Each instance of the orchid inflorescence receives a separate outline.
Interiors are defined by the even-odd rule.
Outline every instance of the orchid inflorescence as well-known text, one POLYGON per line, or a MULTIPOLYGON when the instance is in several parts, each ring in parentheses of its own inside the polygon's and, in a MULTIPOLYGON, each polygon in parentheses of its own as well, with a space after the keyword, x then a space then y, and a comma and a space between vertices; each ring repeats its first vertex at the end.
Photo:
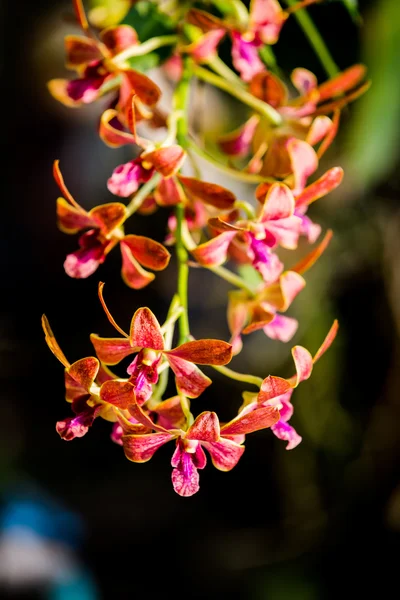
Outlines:
POLYGON ((286 378, 239 373, 224 366, 243 349, 242 336, 261 329, 270 338, 288 343, 298 328, 297 320, 284 314, 306 283, 303 276, 324 252, 332 236, 330 229, 316 245, 322 229, 307 216, 308 206, 340 185, 344 172, 337 165, 309 183, 338 129, 341 109, 367 89, 364 66, 356 65, 320 84, 309 70, 297 68, 292 72, 290 90, 276 64, 272 47, 290 15, 314 2, 304 0, 283 9, 276 0, 251 0, 249 9, 239 0, 193 2, 157 1, 126 2, 126 11, 104 14, 93 9, 87 17, 81 0, 72 0, 81 35, 66 36, 67 67, 76 71, 76 79, 49 81, 51 95, 69 107, 91 103, 104 96, 110 101, 99 119, 99 136, 111 148, 131 145, 137 156, 108 174, 107 189, 121 200, 85 210, 73 197, 63 179, 58 160, 54 164, 54 176, 62 195, 57 201, 58 226, 67 234, 79 233, 79 249, 68 255, 63 266, 70 277, 85 278, 93 274, 115 246, 121 247, 122 277, 130 289, 142 289, 155 279, 154 271, 167 269, 171 255, 166 246, 175 246, 177 261, 177 290, 163 325, 148 307, 137 308, 126 333, 109 312, 103 296, 104 283, 99 284, 99 298, 107 317, 119 335, 110 339, 91 334, 95 355, 70 363, 57 343, 45 315, 42 321, 48 346, 65 368, 66 398, 74 412, 55 426, 64 441, 84 436, 98 416, 113 423, 111 437, 131 462, 147 462, 159 447, 174 439, 172 483, 179 496, 191 496, 199 490, 199 469, 206 467, 206 449, 216 469, 230 471, 243 455, 245 435, 267 427, 292 450, 302 439, 289 422, 293 413, 292 394, 297 385, 310 377, 314 365, 333 342, 339 325, 335 321, 314 357, 302 345, 293 347, 294 375, 286 378), (203 81, 235 97, 245 108, 245 119, 240 128, 215 140, 220 151, 217 159, 198 143, 189 123, 191 79, 203 81), (188 314, 187 284, 190 267, 203 267, 234 286, 228 295, 227 313, 230 341, 192 338, 188 314), (200 396, 213 381, 196 365, 208 365, 228 377, 256 387, 258 391, 245 391, 238 413, 228 422, 221 422, 215 412, 205 411, 194 417, 190 401, 200 396), (150 215, 159 207, 169 210, 168 230, 163 243, 141 235, 125 234, 124 224, 135 212, 150 215), (230 190, 202 179, 196 157, 205 158, 233 179, 256 184, 254 203, 242 201, 230 190), (160 107, 161 89, 143 70, 156 63, 174 85, 173 101, 169 116, 160 107), (128 22, 139 16, 139 8, 163 25, 164 35, 142 37, 128 22), (285 266, 278 249, 296 250, 301 237, 314 246, 296 265, 285 266), (162 141, 155 141, 138 134, 143 123, 160 130, 162 141), (126 377, 119 377, 109 369, 131 356, 126 377), (232 69, 218 54, 223 39, 231 50, 232 69), (251 270, 251 278, 222 265, 227 261, 251 270), (175 378, 176 395, 164 399, 171 371, 175 378), (177 345, 173 348, 176 323, 180 331, 177 345))

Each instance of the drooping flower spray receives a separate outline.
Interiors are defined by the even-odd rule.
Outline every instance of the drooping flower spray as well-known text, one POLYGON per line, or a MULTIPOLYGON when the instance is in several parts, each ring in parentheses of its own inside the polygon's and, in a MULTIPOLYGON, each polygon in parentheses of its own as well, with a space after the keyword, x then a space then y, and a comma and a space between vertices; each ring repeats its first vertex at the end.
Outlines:
POLYGON ((237 372, 226 366, 243 348, 243 337, 260 329, 271 339, 288 343, 298 328, 297 320, 285 314, 306 283, 304 276, 326 249, 333 234, 329 229, 322 237, 321 228, 307 216, 308 206, 340 185, 344 173, 339 165, 314 178, 319 162, 337 134, 341 109, 368 89, 363 65, 355 65, 340 73, 305 10, 314 1, 286 2, 286 9, 275 0, 251 0, 249 9, 241 0, 218 0, 190 3, 156 1, 126 2, 126 9, 115 13, 93 9, 87 15, 81 0, 73 0, 74 12, 82 33, 65 37, 67 67, 76 72, 74 80, 55 79, 49 82, 50 93, 66 106, 77 107, 107 96, 110 106, 99 116, 98 134, 111 149, 130 144, 136 157, 116 167, 104 183, 118 200, 87 210, 72 196, 63 178, 58 160, 54 161, 54 177, 62 195, 57 201, 58 226, 67 234, 79 234, 78 249, 68 255, 63 266, 68 276, 78 278, 91 277, 116 247, 120 247, 122 279, 134 291, 153 283, 156 272, 168 268, 171 254, 166 246, 175 248, 177 261, 176 288, 166 320, 162 325, 149 307, 137 307, 127 331, 120 327, 108 309, 103 296, 104 283, 99 282, 99 298, 106 316, 117 332, 113 338, 90 335, 95 354, 70 364, 55 339, 45 315, 42 320, 47 344, 65 368, 66 400, 71 404, 72 414, 56 424, 56 430, 64 441, 84 436, 98 417, 112 422, 111 439, 122 446, 128 460, 146 463, 164 443, 175 442, 171 460, 173 489, 182 496, 191 496, 199 490, 199 470, 205 468, 208 454, 217 470, 231 470, 243 455, 246 434, 268 428, 292 450, 302 439, 289 422, 293 412, 292 395, 296 387, 311 376, 313 366, 334 341, 338 328, 336 320, 313 357, 302 345, 293 347, 294 374, 287 379, 269 375, 264 378, 237 372), (191 266, 206 268, 233 286, 227 297, 227 316, 231 340, 193 339, 188 314, 188 281, 191 266), (193 77, 231 95, 244 105, 246 118, 239 128, 216 139, 219 155, 211 154, 189 128, 193 77), (320 85, 310 71, 298 67, 290 74, 290 89, 272 51, 282 28, 293 13, 297 15, 330 78, 320 85), (240 409, 230 422, 221 422, 216 412, 197 410, 195 401, 213 383, 197 365, 209 365, 227 377, 250 385, 240 409), (138 212, 151 216, 158 206, 168 212, 168 231, 163 242, 141 235, 125 234, 124 223, 138 212), (166 116, 159 106, 162 90, 145 72, 149 65, 161 69, 175 82, 171 110, 166 116), (197 158, 206 159, 231 178, 232 190, 202 178, 197 158), (283 264, 278 248, 295 251, 302 236, 313 248, 296 264, 283 264), (234 191, 237 179, 255 186, 255 203, 239 200, 234 191), (123 379, 109 369, 128 357, 132 359, 123 379), (142 123, 159 130, 158 142, 142 136, 142 123), (150 36, 151 27, 140 28, 140 19, 157 20, 158 35, 150 36), (223 39, 232 50, 228 65, 218 54, 223 39), (243 278, 234 265, 248 265, 255 276, 243 278), (176 395, 164 398, 171 377, 175 380, 176 395), (178 332, 177 344, 173 347, 175 328, 178 332))

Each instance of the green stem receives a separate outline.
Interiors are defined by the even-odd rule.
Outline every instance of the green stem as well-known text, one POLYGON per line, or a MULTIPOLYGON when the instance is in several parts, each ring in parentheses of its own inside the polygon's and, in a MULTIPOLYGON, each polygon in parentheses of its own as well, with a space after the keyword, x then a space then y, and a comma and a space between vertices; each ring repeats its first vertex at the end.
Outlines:
POLYGON ((178 35, 168 35, 164 36, 160 36, 148 39, 148 40, 140 44, 130 46, 112 58, 113 63, 122 63, 130 58, 138 56, 142 56, 147 54, 161 47, 169 45, 174 45, 179 39, 178 35))
MULTIPOLYGON (((186 342, 190 335, 190 331, 188 315, 188 279, 189 273, 188 258, 188 254, 183 241, 182 235, 182 231, 185 221, 184 206, 181 204, 176 206, 175 210, 176 220, 176 230, 175 234, 176 242, 176 253, 178 265, 178 275, 177 291, 183 311, 179 319, 179 344, 186 342)), ((188 109, 190 85, 190 71, 191 59, 187 57, 184 61, 184 68, 182 77, 176 89, 174 97, 174 109, 181 116, 177 121, 177 131, 176 135, 178 144, 185 148, 188 141, 188 109)))
POLYGON ((200 157, 210 163, 222 172, 238 180, 252 184, 257 184, 265 182, 276 182, 276 179, 246 172, 233 168, 221 163, 197 145, 193 139, 190 138, 188 142, 192 151, 200 157))
MULTIPOLYGON (((329 77, 333 77, 338 74, 340 70, 334 61, 321 35, 310 16, 308 12, 304 9, 300 9, 294 13, 295 17, 314 50, 326 72, 329 77)), ((298 0, 284 0, 289 7, 295 6, 298 2, 298 0)))
POLYGON ((228 368, 224 366, 212 366, 213 368, 227 377, 237 381, 239 381, 247 383, 252 384, 260 388, 263 382, 263 379, 259 377, 246 374, 239 373, 228 368))
POLYGON ((245 87, 243 82, 238 75, 231 70, 217 55, 211 59, 207 61, 207 65, 216 73, 225 79, 233 84, 243 88, 245 87))
POLYGON ((270 124, 277 126, 282 123, 282 117, 273 107, 253 96, 249 92, 238 86, 233 86, 231 82, 229 82, 208 70, 200 66, 195 66, 193 69, 193 74, 200 79, 230 94, 269 120, 270 124))
POLYGON ((141 187, 137 193, 133 197, 131 201, 126 208, 126 218, 132 216, 140 207, 144 200, 154 189, 157 185, 161 179, 161 175, 159 173, 155 173, 151 179, 141 187))
POLYGON ((237 287, 242 289, 249 293, 252 297, 256 293, 254 289, 245 282, 242 278, 231 271, 222 266, 217 266, 215 267, 204 267, 206 268, 214 273, 226 281, 237 287))

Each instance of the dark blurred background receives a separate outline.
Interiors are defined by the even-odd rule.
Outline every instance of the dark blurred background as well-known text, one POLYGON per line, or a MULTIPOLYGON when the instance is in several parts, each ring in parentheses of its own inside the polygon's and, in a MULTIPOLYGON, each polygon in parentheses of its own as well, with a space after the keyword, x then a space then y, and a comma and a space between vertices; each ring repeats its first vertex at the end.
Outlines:
MULTIPOLYGON (((129 149, 110 150, 98 138, 95 127, 102 108, 98 103, 79 110, 66 109, 50 97, 45 84, 51 78, 64 76, 63 35, 76 31, 68 1, 3 2, 2 71, 3 124, 7 130, 2 152, 1 286, 0 339, 1 415, 0 598, 77 600, 161 597, 315 600, 376 593, 381 599, 397 588, 400 541, 400 216, 399 203, 400 11, 398 0, 359 0, 361 21, 355 23, 341 1, 309 9, 340 68, 365 62, 373 84, 367 94, 344 112, 339 136, 322 162, 321 171, 340 163, 346 174, 341 188, 312 207, 311 218, 334 230, 334 241, 308 276, 308 285, 288 313, 301 321, 294 341, 315 352, 335 316, 340 322, 339 337, 308 380, 295 393, 293 422, 304 442, 291 453, 268 430, 247 437, 245 456, 231 473, 220 473, 210 466, 201 472, 201 492, 188 500, 174 494, 170 480, 171 445, 162 448, 146 466, 127 462, 120 447, 109 441, 110 424, 97 421, 87 436, 67 444, 58 438, 54 423, 70 413, 64 400, 63 369, 45 345, 39 319, 44 311, 70 362, 92 353, 89 333, 112 334, 97 298, 97 281, 106 281, 105 293, 111 310, 121 324, 126 325, 135 309, 146 304, 163 320, 174 288, 174 264, 144 291, 132 292, 120 281, 118 252, 113 252, 97 273, 85 281, 68 279, 63 270, 64 255, 76 249, 76 238, 60 233, 55 224, 55 202, 58 192, 51 173, 53 159, 59 158, 65 180, 76 198, 87 208, 112 200, 104 184, 115 165, 129 159, 129 149)), ((192 330, 195 336, 228 338, 224 309, 226 286, 202 270, 192 270, 190 288, 192 330)), ((291 374, 290 345, 268 340, 263 334, 253 334, 232 367, 262 376, 291 374)), ((325 75, 295 19, 286 24, 276 50, 282 68, 308 67, 323 81, 325 75)), ((236 414, 244 387, 217 376, 205 398, 194 402, 194 410, 215 409, 226 420, 236 414)), ((153 216, 133 218, 129 230, 163 239, 167 214, 161 210, 153 216)))

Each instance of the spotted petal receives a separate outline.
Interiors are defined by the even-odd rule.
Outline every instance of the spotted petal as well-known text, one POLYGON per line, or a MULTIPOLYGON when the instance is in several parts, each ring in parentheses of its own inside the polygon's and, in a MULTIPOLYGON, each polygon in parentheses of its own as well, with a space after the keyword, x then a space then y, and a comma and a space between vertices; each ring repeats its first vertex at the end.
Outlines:
POLYGON ((192 200, 198 200, 221 210, 227 210, 233 208, 236 198, 232 192, 218 184, 202 181, 196 178, 179 176, 179 180, 192 200))
POLYGON ((79 360, 73 363, 67 370, 68 373, 77 384, 81 386, 84 390, 89 391, 97 376, 100 366, 98 359, 94 357, 88 357, 79 360))
POLYGON ((158 271, 164 269, 168 266, 171 256, 164 246, 150 238, 144 236, 132 235, 126 235, 123 240, 123 246, 129 248, 131 253, 139 262, 147 268, 158 271))
POLYGON ((133 434, 129 435, 123 435, 122 439, 125 455, 130 461, 138 463, 146 462, 151 459, 155 452, 166 443, 175 437, 173 434, 161 432, 137 435, 133 434))
POLYGON ((146 307, 142 307, 137 310, 133 316, 130 328, 130 337, 131 345, 140 348, 147 348, 155 350, 164 350, 164 340, 158 320, 150 309, 146 307))
POLYGON ((116 365, 124 358, 134 353, 139 351, 140 348, 132 347, 129 339, 121 338, 102 338, 95 334, 91 334, 90 339, 101 362, 107 365, 116 365))
POLYGON ((221 427, 221 436, 228 435, 233 435, 248 434, 263 429, 268 428, 275 424, 280 419, 279 411, 271 406, 264 406, 247 413, 241 413, 233 420, 221 427))
POLYGON ((168 178, 176 174, 182 165, 186 157, 185 151, 179 145, 174 145, 157 149, 142 155, 143 163, 147 168, 151 167, 156 169, 163 177, 168 178))
POLYGON ((131 383, 127 381, 109 380, 102 384, 100 391, 100 397, 103 401, 121 409, 126 409, 135 402, 134 387, 131 383))
POLYGON ((187 342, 174 349, 169 351, 165 351, 166 355, 177 357, 196 364, 213 365, 224 365, 231 361, 232 355, 232 346, 229 344, 223 341, 212 339, 201 339, 187 342))
POLYGON ((86 37, 74 35, 67 35, 64 40, 65 44, 66 60, 66 64, 67 68, 73 69, 85 66, 89 63, 101 60, 103 56, 97 42, 93 39, 86 37))
POLYGON ((151 283, 155 278, 154 274, 143 269, 140 264, 133 255, 128 245, 127 246, 122 239, 120 245, 122 260, 122 266, 121 275, 125 283, 132 289, 141 289, 151 283))
POLYGON ((192 254, 199 264, 206 266, 217 266, 221 265, 226 261, 228 253, 228 249, 233 239, 236 235, 238 231, 228 231, 223 232, 207 242, 201 244, 191 251, 192 254))
POLYGON ((235 467, 244 452, 245 448, 234 441, 224 437, 219 440, 219 441, 210 443, 204 442, 203 447, 209 452, 214 466, 221 471, 229 471, 235 467))
POLYGON ((57 224, 61 231, 65 233, 72 234, 76 233, 86 228, 97 227, 97 223, 91 217, 87 212, 73 206, 63 198, 57 198, 57 224))
POLYGON ((203 442, 218 442, 220 435, 220 429, 218 417, 215 412, 205 411, 198 416, 185 435, 185 439, 196 440, 203 442))

